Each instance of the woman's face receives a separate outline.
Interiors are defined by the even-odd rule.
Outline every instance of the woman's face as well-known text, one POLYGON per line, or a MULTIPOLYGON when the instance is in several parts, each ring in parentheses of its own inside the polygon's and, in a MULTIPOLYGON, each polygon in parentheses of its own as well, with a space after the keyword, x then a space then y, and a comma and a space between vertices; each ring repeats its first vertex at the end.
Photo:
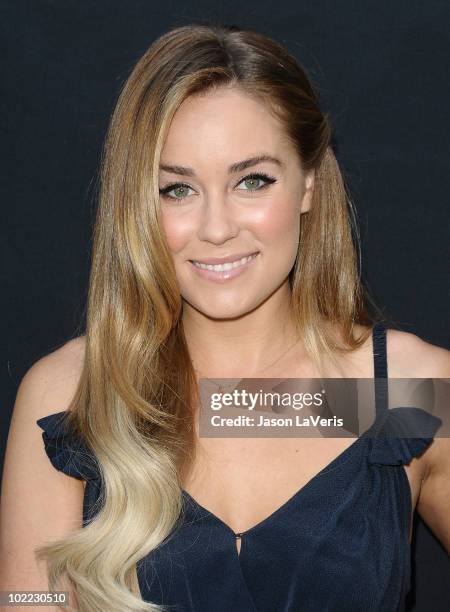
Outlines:
POLYGON ((313 173, 306 175, 302 171, 299 158, 292 144, 288 142, 280 125, 263 104, 236 89, 224 89, 186 99, 174 116, 162 153, 159 182, 163 227, 173 259, 185 307, 191 307, 209 317, 219 319, 242 316, 259 306, 268 299, 278 299, 289 290, 288 276, 294 264, 298 248, 301 213, 309 210, 314 180, 313 173), (234 264, 230 270, 210 266, 223 260, 234 264), (257 161, 263 155, 274 159, 257 161), (250 260, 241 258, 251 256, 250 260))

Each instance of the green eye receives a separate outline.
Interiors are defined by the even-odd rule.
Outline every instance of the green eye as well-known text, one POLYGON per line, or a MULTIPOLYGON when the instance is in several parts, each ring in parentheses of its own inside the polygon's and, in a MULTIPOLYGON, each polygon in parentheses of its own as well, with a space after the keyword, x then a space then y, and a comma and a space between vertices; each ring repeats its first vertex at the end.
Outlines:
POLYGON ((183 195, 183 191, 185 192, 191 188, 186 184, 180 183, 176 183, 178 184, 173 184, 161 189, 159 189, 159 193, 165 197, 174 200, 182 200, 190 194, 184 193, 183 195), (178 191, 178 195, 173 196, 168 194, 173 191, 173 193, 178 191), (179 190, 182 190, 180 195, 179 190))
POLYGON ((270 184, 276 182, 275 177, 269 176, 265 174, 261 173, 254 173, 249 175, 248 175, 242 179, 239 184, 243 182, 250 183, 251 186, 243 190, 252 191, 257 191, 264 188, 270 184), (263 181, 264 184, 259 186, 257 185, 258 181, 263 181))
POLYGON ((184 185, 181 185, 173 189, 174 193, 175 193, 175 197, 180 198, 186 197, 187 195, 188 187, 184 185))
POLYGON ((259 178, 247 178, 249 179, 244 179, 244 181, 241 181, 247 185, 249 190, 253 190, 257 188, 258 187, 257 182, 263 180, 259 178))

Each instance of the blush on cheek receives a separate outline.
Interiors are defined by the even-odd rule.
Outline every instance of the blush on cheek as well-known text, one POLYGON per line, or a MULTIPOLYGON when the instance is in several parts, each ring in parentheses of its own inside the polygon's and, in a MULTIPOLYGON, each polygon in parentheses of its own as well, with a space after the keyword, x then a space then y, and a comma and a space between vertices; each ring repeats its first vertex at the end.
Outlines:
POLYGON ((256 221, 258 228, 258 234, 269 243, 287 240, 290 235, 297 236, 299 228, 299 211, 296 203, 289 201, 279 201, 273 204, 262 213, 258 217, 256 221))
POLYGON ((166 237, 167 243, 172 254, 177 254, 183 250, 188 245, 194 234, 195 230, 193 227, 192 221, 175 216, 177 215, 163 214, 163 230, 166 237))

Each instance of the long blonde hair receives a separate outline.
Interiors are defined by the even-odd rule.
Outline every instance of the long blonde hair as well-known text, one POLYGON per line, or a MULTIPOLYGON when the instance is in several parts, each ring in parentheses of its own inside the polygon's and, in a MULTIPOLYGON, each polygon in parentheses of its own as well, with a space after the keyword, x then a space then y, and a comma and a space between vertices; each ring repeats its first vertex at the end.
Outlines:
POLYGON ((218 87, 231 86, 257 98, 276 114, 298 153, 304 170, 315 169, 315 184, 311 210, 302 217, 298 256, 289 277, 292 310, 307 351, 316 364, 322 364, 322 358, 355 349, 367 339, 371 327, 359 338, 354 337, 354 323, 373 323, 372 304, 359 278, 359 241, 354 210, 331 146, 332 132, 328 115, 320 110, 317 97, 302 67, 284 47, 263 34, 228 26, 195 24, 172 29, 156 40, 139 61, 123 87, 112 117, 103 152, 100 196, 95 227, 87 309, 84 366, 75 397, 68 408, 69 425, 89 443, 97 458, 104 489, 101 508, 88 525, 67 537, 37 549, 38 558, 47 560, 50 589, 57 588, 58 579, 66 577, 74 587, 80 612, 120 612, 166 610, 163 606, 141 600, 135 564, 153 550, 170 534, 181 511, 181 475, 192 460, 195 439, 191 398, 196 397, 196 379, 181 324, 182 302, 171 256, 161 227, 158 180, 161 151, 173 116, 186 97, 218 87), (338 338, 326 323, 337 325, 342 332, 338 338))

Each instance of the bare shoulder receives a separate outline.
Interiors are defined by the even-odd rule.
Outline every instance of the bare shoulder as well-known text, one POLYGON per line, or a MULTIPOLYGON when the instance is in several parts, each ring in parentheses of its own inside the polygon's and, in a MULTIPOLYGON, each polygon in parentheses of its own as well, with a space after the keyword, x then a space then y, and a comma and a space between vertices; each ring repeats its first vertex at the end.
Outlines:
POLYGON ((84 359, 85 337, 81 336, 68 341, 62 346, 37 360, 27 371, 19 384, 10 424, 10 437, 16 435, 16 431, 20 428, 23 432, 29 431, 30 424, 35 425, 37 431, 41 432, 35 421, 50 414, 66 410, 75 393, 83 367, 84 359))
MULTIPOLYGON (((438 345, 433 344, 412 333, 395 329, 387 329, 386 338, 387 365, 389 378, 450 378, 450 350, 438 345)), ((369 378, 373 376, 373 339, 371 327, 355 324, 354 329, 358 338, 364 338, 364 342, 348 356, 347 360, 351 367, 348 371, 349 376, 369 378)))
MULTIPOLYGON (((387 334, 387 345, 389 378, 450 378, 450 351, 442 347, 428 342, 413 333, 390 329, 387 334)), ((437 457, 439 450, 447 448, 446 439, 442 438, 435 440, 426 453, 427 458, 437 457)))
POLYGON ((450 377, 450 351, 443 347, 429 343, 417 335, 412 333, 393 329, 387 330, 387 347, 389 376, 393 378, 446 378, 450 377))
MULTIPOLYGON (((66 409, 76 390, 84 363, 85 337, 81 336, 70 340, 59 348, 36 361, 25 374, 18 389, 17 400, 28 394, 38 395, 40 400, 36 404, 36 419, 53 412, 58 412, 66 409)), ((21 412, 22 403, 19 401, 19 407, 12 417, 16 417, 17 412, 21 412)))
POLYGON ((1 588, 15 590, 47 590, 45 571, 35 563, 34 550, 46 541, 65 536, 73 530, 81 526, 84 482, 54 468, 46 453, 42 437, 42 431, 35 422, 42 417, 65 410, 73 398, 83 366, 84 338, 80 337, 69 341, 59 348, 36 361, 28 370, 20 382, 13 409, 7 440, 2 480, 0 539, 0 562, 1 588))

